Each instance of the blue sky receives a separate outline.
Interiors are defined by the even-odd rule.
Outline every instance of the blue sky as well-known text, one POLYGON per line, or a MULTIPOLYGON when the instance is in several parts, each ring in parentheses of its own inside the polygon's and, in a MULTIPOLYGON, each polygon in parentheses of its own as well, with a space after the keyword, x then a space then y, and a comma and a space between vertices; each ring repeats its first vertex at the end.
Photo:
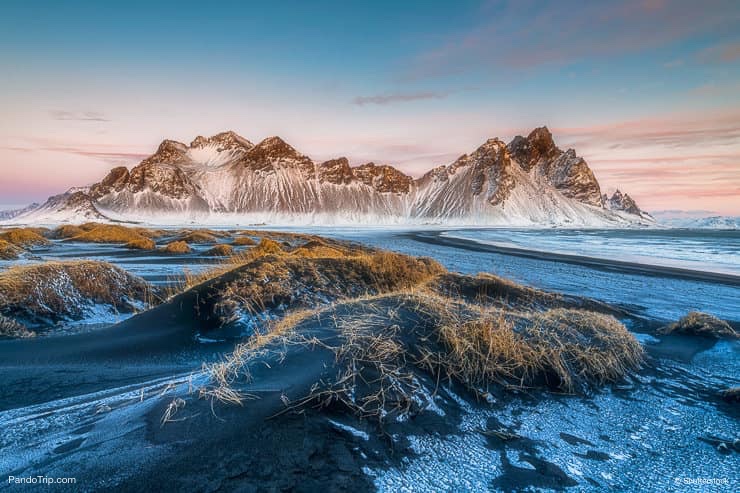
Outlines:
POLYGON ((232 129, 254 141, 276 133, 316 160, 346 154, 355 165, 370 160, 390 163, 415 175, 473 149, 489 137, 509 138, 547 124, 563 148, 571 146, 587 159, 605 188, 620 187, 635 196, 648 209, 706 209, 740 214, 740 3, 734 1, 629 0, 622 2, 469 2, 218 2, 18 2, 5 0, 0 7, 0 167, 11 177, 0 184, 0 204, 22 203, 99 179, 112 164, 134 164, 166 137, 190 142, 194 136, 232 129))

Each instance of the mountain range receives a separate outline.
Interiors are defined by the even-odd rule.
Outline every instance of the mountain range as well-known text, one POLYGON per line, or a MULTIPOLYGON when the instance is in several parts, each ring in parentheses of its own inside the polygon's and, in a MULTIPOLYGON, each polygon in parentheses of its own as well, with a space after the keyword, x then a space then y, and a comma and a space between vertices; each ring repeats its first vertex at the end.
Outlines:
POLYGON ((557 147, 549 130, 541 126, 525 137, 519 135, 507 144, 496 138, 489 139, 470 154, 464 154, 452 163, 434 168, 416 179, 389 165, 370 163, 352 167, 345 157, 317 163, 278 137, 269 137, 256 144, 230 131, 207 137, 198 136, 189 145, 172 140, 164 140, 153 154, 131 169, 114 167, 101 181, 90 186, 73 188, 11 218, 12 222, 76 222, 92 220, 117 220, 165 224, 192 223, 364 225, 411 224, 547 226, 624 226, 653 223, 653 218, 641 210, 630 196, 617 190, 610 198, 602 193, 598 182, 585 160, 572 149, 564 151, 557 147))

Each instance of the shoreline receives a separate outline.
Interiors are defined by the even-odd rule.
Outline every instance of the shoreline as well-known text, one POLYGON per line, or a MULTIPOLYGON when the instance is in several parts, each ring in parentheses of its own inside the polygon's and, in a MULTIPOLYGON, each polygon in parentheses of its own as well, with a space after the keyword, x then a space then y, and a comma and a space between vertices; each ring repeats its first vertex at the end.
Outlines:
POLYGON ((730 274, 700 271, 677 267, 643 264, 635 262, 615 260, 525 249, 521 248, 498 246, 479 242, 471 239, 443 236, 447 230, 431 231, 407 232, 398 235, 418 242, 478 252, 488 252, 534 259, 579 265, 605 271, 617 271, 651 276, 676 278, 724 284, 732 286, 740 286, 740 276, 730 274))

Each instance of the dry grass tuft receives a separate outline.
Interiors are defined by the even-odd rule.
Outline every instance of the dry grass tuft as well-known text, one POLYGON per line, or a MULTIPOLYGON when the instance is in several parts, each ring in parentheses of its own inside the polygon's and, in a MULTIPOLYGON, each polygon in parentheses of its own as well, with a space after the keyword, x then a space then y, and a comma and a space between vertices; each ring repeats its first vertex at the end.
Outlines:
POLYGON ((444 350, 436 354, 428 350, 424 360, 428 369, 438 371, 474 389, 485 388, 492 383, 518 389, 539 386, 570 392, 617 381, 630 372, 640 368, 644 359, 644 351, 639 343, 622 324, 610 316, 579 310, 554 309, 532 315, 525 319, 508 318, 502 313, 482 313, 481 318, 440 325, 439 337, 444 350), (516 324, 524 326, 517 330, 516 324))
POLYGON ((219 244, 208 250, 205 254, 211 256, 229 257, 234 254, 233 247, 227 244, 219 244))
POLYGON ((95 225, 89 229, 85 229, 92 225, 88 224, 83 228, 84 232, 68 239, 71 241, 75 241, 97 243, 120 243, 127 244, 131 242, 146 240, 148 237, 140 233, 144 230, 137 228, 129 228, 119 225, 99 224, 95 225))
POLYGON ((0 230, 0 239, 17 246, 22 247, 45 245, 50 243, 41 233, 45 232, 46 230, 42 228, 11 228, 13 229, 0 230))
POLYGON ((187 254, 192 252, 191 248, 186 242, 182 241, 173 241, 164 246, 161 250, 163 252, 173 254, 187 254))
POLYGON ((15 318, 44 321, 55 320, 66 317, 77 318, 82 316, 86 307, 92 304, 106 304, 123 311, 135 311, 137 302, 146 303, 151 301, 152 295, 149 285, 144 281, 111 264, 97 261, 73 261, 69 262, 51 262, 13 267, 0 273, 0 312, 15 318))
POLYGON ((233 246, 253 246, 258 244, 255 240, 248 236, 241 236, 236 238, 235 238, 232 243, 233 246))
POLYGON ((722 339, 720 338, 736 339, 740 337, 736 331, 726 322, 716 317, 706 313, 698 312, 690 312, 676 322, 669 325, 665 326, 658 330, 659 334, 675 334, 692 335, 704 337, 722 339))
POLYGON ((17 259, 24 250, 21 248, 5 240, 0 239, 0 260, 13 260, 17 259))
POLYGON ((152 250, 156 249, 156 244, 152 239, 143 237, 133 240, 132 240, 125 244, 125 248, 131 249, 148 250, 152 250))
POLYGON ((282 247, 275 241, 268 238, 263 237, 258 244, 254 250, 254 255, 277 255, 283 253, 282 247))
POLYGON ((290 252, 292 255, 310 258, 338 258, 350 256, 351 254, 347 249, 335 246, 331 246, 320 240, 311 240, 290 252))
POLYGON ((493 301, 498 301, 506 303, 528 303, 537 300, 553 300, 557 297, 550 293, 543 292, 488 273, 480 273, 475 276, 468 276, 454 273, 450 273, 440 277, 437 283, 430 287, 436 292, 447 297, 462 298, 469 301, 480 303, 489 303, 493 301))
POLYGON ((201 231, 192 231, 184 234, 178 237, 178 241, 182 241, 191 244, 211 243, 215 243, 218 241, 217 237, 209 233, 201 231))

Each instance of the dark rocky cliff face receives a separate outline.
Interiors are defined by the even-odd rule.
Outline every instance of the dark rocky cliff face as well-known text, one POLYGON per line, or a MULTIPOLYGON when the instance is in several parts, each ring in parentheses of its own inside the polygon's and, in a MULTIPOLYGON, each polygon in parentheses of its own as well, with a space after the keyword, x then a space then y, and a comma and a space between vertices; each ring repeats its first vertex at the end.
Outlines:
POLYGON ((385 165, 376 165, 373 163, 368 163, 352 169, 353 177, 366 185, 373 187, 377 191, 383 193, 408 193, 413 179, 401 172, 391 166, 385 165))
POLYGON ((348 159, 344 157, 336 158, 322 163, 318 165, 319 179, 322 182, 331 183, 337 185, 345 185, 351 183, 354 177, 348 159))
POLYGON ((526 137, 518 136, 513 139, 508 148, 511 155, 524 170, 543 174, 553 186, 565 196, 593 206, 602 207, 603 203, 599 184, 590 168, 583 158, 577 156, 574 150, 570 149, 564 152, 556 146, 549 130, 545 127, 541 127, 534 130, 526 137))
POLYGON ((616 190, 611 198, 607 198, 606 193, 603 198, 605 203, 610 210, 617 210, 626 212, 631 214, 640 215, 642 211, 634 200, 627 194, 623 194, 620 190, 616 190))
POLYGON ((490 139, 468 156, 463 156, 450 167, 456 170, 462 166, 471 166, 473 175, 471 191, 473 195, 487 194, 486 199, 490 204, 495 206, 504 202, 509 196, 516 184, 511 170, 512 163, 509 153, 504 143, 497 139, 490 139))
POLYGON ((312 160, 308 157, 302 154, 279 137, 275 136, 266 138, 248 151, 239 161, 239 165, 248 167, 253 170, 269 173, 274 172, 279 168, 294 168, 300 170, 306 178, 315 177, 315 166, 312 160))
POLYGON ((176 164, 182 164, 188 162, 189 160, 187 156, 187 146, 179 142, 171 140, 163 140, 155 153, 149 157, 143 160, 141 164, 159 163, 176 164))
POLYGON ((130 177, 130 173, 126 167, 121 166, 114 168, 100 182, 92 186, 90 190, 90 196, 95 199, 97 199, 109 193, 116 191, 120 191, 129 183, 130 177))

